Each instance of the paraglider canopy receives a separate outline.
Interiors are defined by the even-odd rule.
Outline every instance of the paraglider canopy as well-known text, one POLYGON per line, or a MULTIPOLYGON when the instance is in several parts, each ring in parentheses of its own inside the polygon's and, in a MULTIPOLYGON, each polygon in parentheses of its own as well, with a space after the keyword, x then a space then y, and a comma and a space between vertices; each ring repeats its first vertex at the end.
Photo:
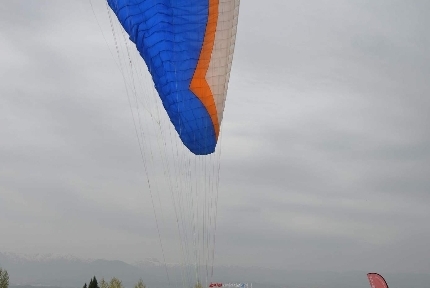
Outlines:
POLYGON ((213 153, 217 142, 224 109, 235 39, 239 0, 134 0, 108 0, 108 3, 146 63, 162 103, 183 144, 194 154, 203 155, 213 153))

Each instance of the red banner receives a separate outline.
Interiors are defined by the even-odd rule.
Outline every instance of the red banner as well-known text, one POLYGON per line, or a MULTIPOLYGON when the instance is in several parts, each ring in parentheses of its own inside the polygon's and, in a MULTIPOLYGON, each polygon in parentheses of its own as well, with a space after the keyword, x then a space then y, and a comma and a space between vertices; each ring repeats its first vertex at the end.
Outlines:
POLYGON ((371 288, 388 288, 388 285, 385 280, 380 274, 376 273, 368 273, 367 276, 369 280, 371 288))

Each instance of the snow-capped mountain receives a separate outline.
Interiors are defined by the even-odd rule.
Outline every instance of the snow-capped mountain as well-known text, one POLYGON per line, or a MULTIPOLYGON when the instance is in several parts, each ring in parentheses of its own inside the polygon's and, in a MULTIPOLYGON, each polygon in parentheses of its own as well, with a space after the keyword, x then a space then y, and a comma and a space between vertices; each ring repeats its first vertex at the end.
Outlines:
POLYGON ((46 262, 58 260, 75 261, 86 262, 90 262, 95 260, 93 259, 83 259, 76 257, 72 255, 63 255, 50 253, 44 254, 39 253, 29 254, 20 253, 2 252, 4 253, 0 253, 0 257, 2 256, 8 258, 10 262, 11 261, 18 262, 46 262))
MULTIPOLYGON (((150 258, 139 262, 132 265, 119 260, 85 259, 80 259, 71 255, 0 253, 0 266, 9 272, 11 285, 53 286, 60 287, 81 287, 94 276, 99 280, 104 279, 109 280, 113 277, 120 278, 125 288, 132 288, 142 278, 148 288, 183 287, 183 265, 170 263, 165 265, 157 259, 150 258)), ((283 287, 296 288, 300 287, 315 288, 344 288, 346 283, 348 288, 363 288, 368 286, 366 275, 368 271, 344 272, 290 271, 270 269, 257 267, 223 266, 215 266, 213 281, 224 283, 253 283, 253 288, 263 287, 268 288, 279 288, 283 287)), ((392 274, 384 272, 384 276, 396 287, 427 287, 430 282, 430 274, 392 274)))
POLYGON ((165 267, 163 266, 172 267, 181 267, 182 265, 183 264, 175 263, 165 263, 155 258, 148 258, 137 262, 131 263, 131 265, 144 269, 148 267, 165 267))

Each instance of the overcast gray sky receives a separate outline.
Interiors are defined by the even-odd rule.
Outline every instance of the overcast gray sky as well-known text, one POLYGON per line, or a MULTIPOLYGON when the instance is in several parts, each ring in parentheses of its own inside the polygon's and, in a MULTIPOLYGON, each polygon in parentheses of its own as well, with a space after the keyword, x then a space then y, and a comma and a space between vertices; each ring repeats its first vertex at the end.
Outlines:
MULTIPOLYGON (((223 124, 216 258, 216 264, 252 265, 290 269, 341 270, 359 270, 386 272, 430 272, 430 176, 430 131, 428 127, 430 108, 430 36, 430 1, 391 0, 367 1, 350 0, 266 1, 243 0, 241 4, 236 49, 223 124)), ((101 30, 88 1, 35 1, 17 0, 4 2, 0 7, 0 216, 0 252, 72 254, 79 257, 117 259, 132 262, 161 255, 143 167, 123 82, 103 37, 110 32, 107 12, 102 0, 92 0, 101 30)))

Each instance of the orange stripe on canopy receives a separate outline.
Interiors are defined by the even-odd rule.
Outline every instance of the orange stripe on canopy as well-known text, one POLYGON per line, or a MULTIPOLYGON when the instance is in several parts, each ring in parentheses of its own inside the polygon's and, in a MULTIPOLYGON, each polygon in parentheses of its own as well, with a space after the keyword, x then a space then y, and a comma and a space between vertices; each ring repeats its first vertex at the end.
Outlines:
POLYGON ((211 118, 215 130, 216 138, 218 138, 219 132, 219 125, 216 107, 213 95, 209 85, 206 80, 206 74, 208 70, 211 58, 215 40, 215 36, 217 27, 218 15, 219 0, 209 0, 209 9, 208 18, 204 40, 197 66, 190 84, 190 89, 201 101, 207 110, 211 118))

